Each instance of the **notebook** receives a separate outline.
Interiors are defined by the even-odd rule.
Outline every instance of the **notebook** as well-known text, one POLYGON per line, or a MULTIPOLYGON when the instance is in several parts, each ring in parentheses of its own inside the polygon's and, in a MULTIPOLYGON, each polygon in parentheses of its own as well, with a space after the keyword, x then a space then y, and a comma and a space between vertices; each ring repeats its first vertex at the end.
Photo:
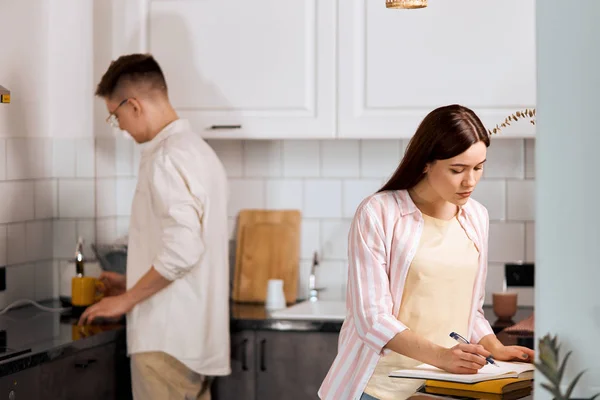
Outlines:
POLYGON ((498 366, 487 364, 483 367, 475 374, 456 374, 448 372, 427 364, 421 364, 411 369, 404 369, 392 371, 389 375, 390 377, 403 378, 427 379, 454 382, 469 383, 474 383, 506 378, 516 378, 533 379, 534 364, 528 363, 495 361, 498 366))
POLYGON ((449 390, 462 391, 477 392, 493 394, 504 394, 523 389, 532 387, 532 379, 516 378, 501 378, 503 379, 498 379, 475 383, 468 383, 452 382, 436 380, 426 380, 425 387, 428 392, 436 393, 435 390, 445 389, 449 390))

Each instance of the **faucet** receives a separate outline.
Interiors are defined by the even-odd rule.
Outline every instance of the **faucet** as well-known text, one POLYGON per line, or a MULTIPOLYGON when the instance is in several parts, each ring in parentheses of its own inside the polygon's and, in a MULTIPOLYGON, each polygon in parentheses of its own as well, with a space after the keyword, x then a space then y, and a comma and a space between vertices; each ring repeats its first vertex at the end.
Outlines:
POLYGON ((316 279, 315 270, 319 263, 318 255, 315 250, 313 257, 313 262, 311 267, 311 271, 309 277, 309 301, 314 302, 318 301, 318 295, 319 291, 327 290, 324 288, 316 288, 316 279))

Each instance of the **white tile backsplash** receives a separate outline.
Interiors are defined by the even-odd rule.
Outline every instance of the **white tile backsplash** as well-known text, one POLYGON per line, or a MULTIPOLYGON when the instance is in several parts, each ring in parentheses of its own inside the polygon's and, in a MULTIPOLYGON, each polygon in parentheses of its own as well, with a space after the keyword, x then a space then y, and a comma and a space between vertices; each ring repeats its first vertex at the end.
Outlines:
POLYGON ((363 140, 361 143, 361 155, 360 176, 364 178, 386 178, 391 176, 398 166, 400 162, 402 154, 402 140, 363 140))
POLYGON ((509 180, 507 183, 507 212, 509 220, 518 221, 533 221, 535 217, 535 180, 509 180))
POLYGON ((482 204, 487 208, 490 220, 506 220, 506 181, 498 179, 494 179, 492 180, 481 180, 478 184, 472 196, 473 198, 482 204))
POLYGON ((342 216, 342 182, 339 180, 328 179, 320 180, 314 180, 310 179, 305 181, 304 192, 304 216, 308 218, 338 218, 342 216))
POLYGON ((344 140, 340 141, 332 140, 321 141, 321 176, 328 178, 356 178, 360 176, 360 149, 358 140, 344 140))
MULTIPOLYGON (((101 138, 8 138, 0 140, 0 225, 0 265, 8 264, 7 277, 11 290, 0 294, 0 305, 15 296, 42 299, 57 294, 55 260, 72 258, 77 236, 84 236, 88 257, 93 256, 89 247, 92 242, 111 243, 127 233, 131 201, 135 186, 141 148, 129 140, 106 136, 101 138)), ((224 163, 230 180, 229 214, 233 236, 238 210, 247 208, 298 209, 302 210, 300 297, 306 297, 306 288, 313 252, 318 250, 321 263, 317 270, 317 285, 328 288, 319 297, 340 300, 345 294, 347 274, 347 238, 349 226, 357 206, 365 197, 375 192, 397 168, 408 141, 396 140, 297 140, 270 141, 210 140, 210 144, 224 163)), ((535 259, 534 215, 535 140, 502 139, 492 141, 483 177, 473 197, 487 206, 490 216, 490 268, 487 285, 491 291, 502 288, 503 262, 535 259)), ((532 293, 526 291, 519 296, 527 302, 532 293)))
POLYGON ((4 139, 0 139, 0 181, 6 179, 7 155, 6 157, 6 140, 4 139))
POLYGON ((320 146, 320 142, 316 140, 288 140, 283 142, 283 176, 287 178, 312 178, 319 177, 321 168, 320 146))
POLYGON ((292 179, 282 180, 270 180, 266 181, 266 208, 271 209, 295 209, 302 210, 303 206, 303 182, 299 179, 292 179))

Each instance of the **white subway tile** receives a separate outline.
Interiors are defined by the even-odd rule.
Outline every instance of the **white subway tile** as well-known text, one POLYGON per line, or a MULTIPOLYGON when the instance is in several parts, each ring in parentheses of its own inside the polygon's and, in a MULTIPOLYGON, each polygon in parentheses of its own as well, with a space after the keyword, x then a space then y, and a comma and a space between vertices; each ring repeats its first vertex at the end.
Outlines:
POLYGON ((300 258, 304 259, 308 259, 312 260, 314 252, 319 252, 321 247, 320 242, 320 221, 315 219, 303 219, 301 227, 301 247, 300 258))
POLYGON ((345 272, 346 268, 346 263, 342 261, 322 261, 315 271, 316 279, 316 286, 319 288, 325 288, 325 290, 319 292, 318 295, 319 299, 324 300, 332 300, 336 301, 343 300, 344 292, 343 294, 343 289, 347 280, 345 272))
POLYGON ((492 139, 492 142, 487 152, 487 160, 485 164, 483 174, 485 178, 515 178, 520 179, 524 178, 524 141, 521 139, 492 139))
POLYGON ((95 184, 94 180, 80 180, 60 179, 58 184, 59 200, 59 218, 95 218, 95 184))
POLYGON ((76 143, 74 139, 56 138, 53 141, 53 173, 54 177, 74 177, 76 173, 76 154, 75 145, 76 143))
POLYGON ((116 218, 116 231, 117 239, 121 239, 128 235, 130 220, 130 216, 120 216, 116 218))
POLYGON ((0 139, 0 180, 5 180, 6 178, 7 157, 6 152, 6 140, 4 139, 0 139))
POLYGON ((27 262, 28 258, 27 243, 26 228, 24 223, 17 224, 10 224, 7 228, 7 264, 12 265, 27 262))
POLYGON ((520 180, 518 181, 508 181, 507 186, 508 220, 524 221, 531 221, 535 219, 535 180, 520 180))
POLYGON ((487 208, 490 220, 506 220, 506 204, 505 200, 506 198, 505 180, 481 180, 476 187, 472 197, 487 208))
POLYGON ((84 241, 84 245, 83 249, 84 255, 87 259, 92 259, 96 257, 91 247, 91 245, 95 243, 95 222, 92 218, 92 220, 78 220, 76 223, 76 230, 77 238, 81 237, 84 241))
POLYGON ((26 233, 26 262, 33 262, 45 260, 51 260, 53 257, 53 222, 50 220, 45 220, 39 221, 28 222, 25 227, 26 233))
POLYGON ((266 208, 271 209, 294 209, 303 210, 303 183, 300 179, 296 180, 291 179, 285 180, 266 180, 266 208))
POLYGON ((35 286, 34 290, 35 294, 35 300, 38 301, 48 300, 54 298, 55 287, 55 267, 53 261, 42 261, 44 262, 39 262, 34 265, 34 276, 35 286))
POLYGON ((343 216, 349 218, 353 217, 359 204, 367 197, 373 194, 382 186, 380 179, 360 179, 356 180, 343 180, 343 216))
POLYGON ((76 176, 82 178, 93 178, 95 175, 95 159, 94 138, 80 138, 76 140, 76 149, 75 153, 76 157, 76 176))
POLYGON ((535 149, 536 143, 535 139, 525 139, 525 178, 535 178, 536 174, 535 163, 535 149))
POLYGON ((320 152, 320 142, 316 140, 285 140, 283 143, 283 175, 286 177, 300 177, 307 178, 320 176, 321 163, 320 152))
POLYGON ((0 212, 0 223, 16 222, 34 219, 34 183, 31 181, 23 181, 15 182, 5 181, 0 183, 0 212))
POLYGON ((525 256, 525 261, 530 262, 535 262, 535 222, 527 222, 525 225, 525 249, 526 247, 525 256))
POLYGON ((328 178, 344 178, 342 177, 359 178, 360 153, 358 140, 326 140, 321 142, 321 176, 328 178))
POLYGON ((96 185, 97 217, 104 217, 115 216, 117 213, 117 198, 116 179, 112 178, 98 178, 96 181, 96 185))
POLYGON ((132 204, 137 182, 137 178, 118 178, 116 182, 117 206, 117 215, 122 216, 127 216, 131 214, 131 210, 132 204))
POLYGON ((5 266, 7 263, 7 226, 5 225, 0 225, 0 266, 5 266))
POLYGON ((135 142, 133 140, 127 139, 121 137, 117 137, 115 144, 115 174, 118 176, 134 176, 133 167, 133 147, 135 142))
POLYGON ((243 176, 243 142, 240 140, 207 140, 207 142, 213 149, 223 164, 229 178, 237 178, 243 176))
POLYGON ((52 159, 53 149, 52 150, 53 143, 51 138, 9 138, 6 143, 7 161, 6 172, 8 180, 26 179, 47 178, 52 177, 53 173, 52 159))
POLYGON ((511 287, 509 291, 517 293, 517 302, 518 306, 535 306, 535 289, 530 287, 511 287))
POLYGON ((116 217, 97 219, 96 224, 96 240, 98 244, 112 244, 120 237, 117 233, 117 229, 116 225, 117 219, 116 217))
POLYGON ((264 181, 256 179, 233 179, 229 181, 230 191, 230 195, 228 207, 228 215, 231 217, 237 217, 237 215, 241 209, 261 208, 265 208, 265 186, 264 181))
POLYGON ((36 219, 41 219, 54 218, 58 215, 57 206, 57 181, 53 179, 49 180, 36 181, 34 184, 34 195, 35 199, 34 206, 34 215, 36 219))
POLYGON ((312 259, 310 260, 301 260, 299 264, 298 286, 298 290, 297 297, 300 300, 304 300, 308 298, 309 294, 309 278, 312 265, 312 259))
POLYGON ((77 238, 76 221, 70 220, 55 220, 53 224, 53 229, 54 233, 53 238, 54 258, 73 258, 77 243, 77 238))
POLYGON ((348 236, 351 224, 351 220, 321 220, 321 257, 325 260, 347 260, 348 256, 348 236))
POLYGON ((360 176, 370 178, 382 178, 391 176, 398 166, 401 159, 401 155, 402 141, 398 140, 361 140, 361 167, 360 176))
POLYGON ((306 180, 304 188, 304 209, 303 216, 309 218, 340 218, 342 215, 342 185, 340 180, 306 180))
POLYGON ((244 154, 244 171, 246 177, 278 177, 282 176, 282 158, 281 141, 265 140, 248 140, 243 142, 244 154))
POLYGON ((489 236, 489 256, 488 258, 490 262, 511 262, 524 260, 525 256, 525 230, 524 223, 503 223, 491 222, 489 236))
POLYGON ((6 287, 7 301, 11 303, 18 300, 25 299, 33 299, 35 296, 35 269, 33 264, 26 264, 11 267, 6 269, 6 287))
MULTIPOLYGON (((504 263, 488 263, 488 270, 485 288, 485 293, 484 304, 488 305, 492 305, 492 294, 503 291, 505 275, 504 277, 504 263)), ((491 324, 495 321, 490 321, 491 324)))
POLYGON ((96 174, 97 177, 112 177, 116 176, 116 163, 115 159, 116 153, 116 147, 115 138, 111 136, 112 137, 100 137, 96 138, 95 143, 96 143, 95 150, 96 174))

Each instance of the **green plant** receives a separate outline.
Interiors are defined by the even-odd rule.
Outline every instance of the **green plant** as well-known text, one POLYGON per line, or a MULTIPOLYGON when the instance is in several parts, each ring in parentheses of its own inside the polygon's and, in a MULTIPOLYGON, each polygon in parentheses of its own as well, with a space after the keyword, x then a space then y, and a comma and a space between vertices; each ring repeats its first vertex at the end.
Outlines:
MULTIPOLYGON (((540 385, 553 394, 555 400, 563 400, 570 399, 571 394, 580 378, 585 372, 585 370, 580 372, 567 387, 566 393, 563 394, 561 390, 561 383, 567 362, 572 352, 567 352, 561 363, 559 360, 559 355, 560 345, 558 344, 557 337, 546 334, 544 337, 540 338, 538 343, 539 353, 539 362, 534 362, 535 366, 551 384, 543 383, 540 385)), ((589 399, 592 400, 599 396, 600 392, 589 399)))
POLYGON ((500 124, 495 126, 492 130, 488 130, 489 135, 495 134, 500 132, 502 128, 504 128, 511 125, 511 122, 516 122, 520 119, 529 118, 531 124, 535 125, 535 121, 536 109, 526 109, 517 111, 505 118, 504 122, 500 124))

